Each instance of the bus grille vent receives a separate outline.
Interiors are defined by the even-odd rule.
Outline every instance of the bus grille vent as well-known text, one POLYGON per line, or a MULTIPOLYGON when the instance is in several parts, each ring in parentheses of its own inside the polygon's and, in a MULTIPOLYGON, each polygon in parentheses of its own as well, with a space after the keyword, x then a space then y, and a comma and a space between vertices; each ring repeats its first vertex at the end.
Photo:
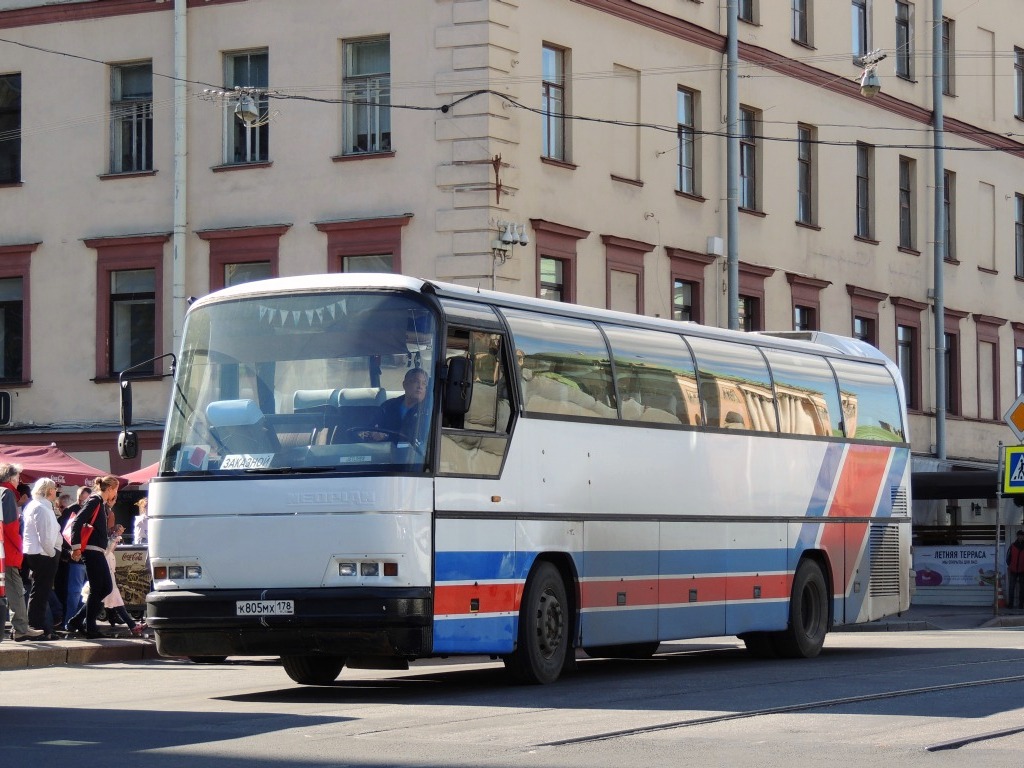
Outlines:
POLYGON ((899 525, 886 525, 884 526, 872 526, 870 532, 871 564, 871 575, 869 592, 872 597, 900 595, 900 578, 899 525))
POLYGON ((908 512, 908 496, 906 488, 902 486, 893 486, 890 490, 890 494, 892 510, 893 515, 907 516, 908 512))

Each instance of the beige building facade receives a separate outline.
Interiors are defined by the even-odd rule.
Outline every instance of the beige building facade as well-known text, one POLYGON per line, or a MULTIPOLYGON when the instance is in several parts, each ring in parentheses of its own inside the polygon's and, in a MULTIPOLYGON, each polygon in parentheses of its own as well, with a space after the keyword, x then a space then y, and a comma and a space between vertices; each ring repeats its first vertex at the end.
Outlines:
MULTIPOLYGON (((174 349, 187 299, 244 279, 350 270, 382 270, 721 326, 728 325, 726 4, 685 0, 301 0, 88 0, 51 3, 0 0, 0 294, 4 325, 2 387, 13 394, 12 424, 0 429, 0 443, 52 441, 91 464, 129 471, 116 455, 117 373, 130 365, 174 349)), ((752 330, 816 329, 868 339, 900 364, 909 395, 913 449, 925 467, 936 446, 933 286, 935 155, 932 130, 932 0, 739 0, 738 298, 741 324, 752 330), (879 95, 861 95, 862 53, 881 51, 879 95)), ((945 199, 939 212, 949 248, 943 267, 947 371, 946 452, 964 467, 994 462, 998 440, 1013 441, 1001 417, 1020 391, 1024 336, 1024 23, 1014 0, 948 6, 944 20, 945 199)), ((158 364, 135 383, 135 420, 142 425, 142 464, 154 461, 170 387, 158 364)))

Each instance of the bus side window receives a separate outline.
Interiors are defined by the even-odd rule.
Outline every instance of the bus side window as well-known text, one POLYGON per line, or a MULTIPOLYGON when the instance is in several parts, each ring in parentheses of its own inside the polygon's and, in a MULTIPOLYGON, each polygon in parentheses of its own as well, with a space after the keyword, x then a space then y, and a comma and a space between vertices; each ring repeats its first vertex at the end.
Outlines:
POLYGON ((741 429, 765 432, 778 432, 778 423, 775 397, 771 379, 765 359, 757 348, 751 345, 726 342, 712 342, 701 337, 687 336, 695 356, 699 377, 701 398, 706 410, 707 426, 725 429, 741 429))

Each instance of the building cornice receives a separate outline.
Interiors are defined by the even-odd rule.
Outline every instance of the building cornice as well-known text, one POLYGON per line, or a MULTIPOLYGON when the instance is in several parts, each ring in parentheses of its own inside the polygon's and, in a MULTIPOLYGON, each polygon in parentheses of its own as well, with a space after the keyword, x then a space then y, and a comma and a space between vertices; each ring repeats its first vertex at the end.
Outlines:
MULTIPOLYGON (((154 2, 154 0, 94 0, 94 2, 54 5, 40 3, 33 7, 0 11, 0 29, 9 29, 57 23, 64 23, 108 18, 126 15, 174 10, 174 2, 154 2)), ((245 2, 248 0, 188 0, 187 5, 189 9, 229 3, 245 2)))

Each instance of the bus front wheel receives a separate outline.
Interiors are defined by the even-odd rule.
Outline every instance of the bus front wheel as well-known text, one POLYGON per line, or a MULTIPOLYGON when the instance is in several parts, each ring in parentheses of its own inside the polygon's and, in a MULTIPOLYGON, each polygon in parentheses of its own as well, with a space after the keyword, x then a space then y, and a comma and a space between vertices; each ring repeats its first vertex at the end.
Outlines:
POLYGON ((814 658, 820 653, 828 630, 829 618, 827 584, 819 565, 814 560, 804 559, 799 565, 795 574, 789 608, 789 627, 773 636, 776 653, 785 658, 814 658))
POLYGON ((305 685, 329 685, 338 677, 345 663, 345 657, 323 656, 282 656, 281 660, 283 668, 291 679, 297 683, 305 685))
POLYGON ((528 580, 520 609, 517 645, 515 651, 504 660, 507 668, 517 681, 528 684, 548 684, 557 680, 566 662, 569 640, 569 607, 565 585, 559 570, 551 562, 540 562, 528 580))

